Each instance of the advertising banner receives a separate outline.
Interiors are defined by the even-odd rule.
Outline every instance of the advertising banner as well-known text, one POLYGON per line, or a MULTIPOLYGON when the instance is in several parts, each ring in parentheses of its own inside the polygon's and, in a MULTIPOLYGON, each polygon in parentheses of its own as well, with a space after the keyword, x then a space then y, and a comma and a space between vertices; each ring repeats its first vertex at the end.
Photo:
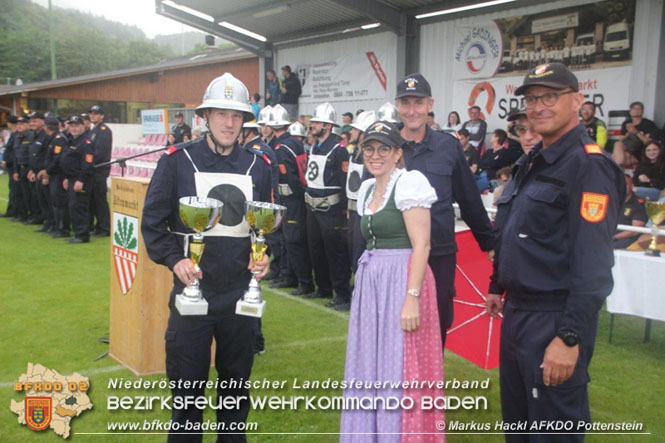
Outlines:
POLYGON ((149 109, 147 110, 141 110, 141 117, 142 131, 144 135, 153 134, 169 134, 168 117, 168 109, 149 109))
POLYGON ((307 64, 300 64, 295 67, 302 85, 302 94, 299 100, 300 104, 317 104, 325 102, 331 103, 353 101, 358 99, 367 100, 382 100, 387 98, 387 78, 383 67, 385 60, 383 54, 371 51, 366 53, 352 54, 325 63, 307 64))

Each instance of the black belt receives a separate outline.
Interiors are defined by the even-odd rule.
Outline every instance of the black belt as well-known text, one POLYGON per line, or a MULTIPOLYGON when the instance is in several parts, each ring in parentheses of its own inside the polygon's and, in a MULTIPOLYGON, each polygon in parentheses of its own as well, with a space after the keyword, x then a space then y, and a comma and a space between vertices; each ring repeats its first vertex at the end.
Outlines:
POLYGON ((563 311, 566 305, 568 294, 560 294, 552 293, 533 295, 535 294, 525 294, 508 291, 507 300, 511 307, 528 311, 563 311))

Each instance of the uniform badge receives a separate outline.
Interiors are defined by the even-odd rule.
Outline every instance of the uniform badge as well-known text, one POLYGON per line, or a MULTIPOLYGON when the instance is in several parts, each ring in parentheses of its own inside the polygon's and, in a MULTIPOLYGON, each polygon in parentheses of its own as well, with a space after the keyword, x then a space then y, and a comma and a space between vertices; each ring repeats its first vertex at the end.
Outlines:
POLYGON ((549 66, 548 64, 544 64, 537 66, 535 70, 534 69, 534 74, 539 75, 541 75, 546 72, 549 66))
POLYGON ((56 155, 60 153, 62 148, 60 147, 62 146, 56 145, 54 148, 54 152, 56 155))
POLYGON ((286 174, 287 172, 287 170, 285 164, 281 164, 280 162, 279 167, 279 169, 281 174, 286 174))
POLYGON ((99 128, 102 130, 106 130, 107 129, 105 125, 103 125, 99 128))
POLYGON ((593 223, 597 223, 603 220, 607 212, 607 208, 609 199, 609 196, 605 194, 601 194, 585 192, 582 195, 580 211, 582 218, 587 221, 593 223))
POLYGON ((224 94, 225 99, 230 100, 234 99, 233 98, 233 86, 229 84, 225 85, 224 94))
POLYGON ((347 161, 343 161, 341 165, 341 168, 344 173, 347 173, 348 171, 348 166, 349 162, 347 161))
POLYGON ((86 154, 85 159, 86 162, 88 163, 92 163, 94 158, 93 155, 94 154, 86 154))
POLYGON ((25 419, 27 426, 34 431, 41 431, 49 427, 52 417, 52 397, 25 397, 24 401, 25 419))
POLYGON ((584 148, 587 154, 602 154, 602 148, 597 144, 585 144, 584 148))

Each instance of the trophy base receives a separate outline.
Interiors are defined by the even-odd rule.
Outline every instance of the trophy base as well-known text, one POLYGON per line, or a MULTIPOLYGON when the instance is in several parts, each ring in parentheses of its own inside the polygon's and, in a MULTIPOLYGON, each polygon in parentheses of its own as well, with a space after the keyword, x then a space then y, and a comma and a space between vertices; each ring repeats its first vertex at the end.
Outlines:
POLYGON ((175 304, 176 308, 181 315, 207 315, 208 311, 208 304, 206 300, 202 298, 198 299, 193 299, 186 296, 182 294, 177 294, 175 304))
POLYGON ((265 309, 266 301, 264 300, 259 303, 247 302, 241 299, 236 303, 236 314, 254 317, 261 318, 265 309))
POLYGON ((658 249, 648 249, 645 251, 645 255, 653 257, 660 257, 661 255, 661 251, 658 249))

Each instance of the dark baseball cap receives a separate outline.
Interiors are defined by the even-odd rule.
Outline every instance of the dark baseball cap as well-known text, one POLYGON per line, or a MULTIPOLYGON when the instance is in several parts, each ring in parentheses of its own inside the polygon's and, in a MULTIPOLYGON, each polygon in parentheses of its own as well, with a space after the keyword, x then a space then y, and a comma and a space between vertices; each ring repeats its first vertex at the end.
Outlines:
POLYGON ((30 121, 24 116, 22 116, 17 118, 17 123, 27 123, 30 121))
POLYGON ((59 121, 57 117, 53 116, 49 116, 45 118, 45 122, 46 126, 53 127, 59 127, 59 121))
POLYGON ((550 63, 537 66, 528 72, 524 78, 523 84, 515 90, 515 95, 523 95, 530 86, 541 86, 558 89, 572 88, 575 92, 579 91, 579 83, 577 78, 563 63, 550 63))
POLYGON ((16 116, 12 115, 8 116, 10 117, 7 117, 7 122, 10 123, 14 124, 18 122, 18 118, 16 116))
POLYGON ((354 118, 354 116, 351 112, 347 112, 342 115, 345 116, 346 116, 352 119, 354 118))
POLYGON ((419 73, 414 73, 409 75, 408 75, 398 83, 397 90, 396 99, 409 96, 416 97, 431 97, 431 87, 427 80, 419 73))
POLYGON ((522 117, 526 117, 526 108, 514 108, 509 111, 509 112, 506 118, 507 121, 510 122, 517 120, 522 117))
POLYGON ((34 111, 28 115, 28 118, 31 119, 44 119, 44 114, 38 111, 34 111))
POLYGON ((83 118, 79 115, 73 115, 68 118, 67 123, 72 124, 84 124, 84 122, 83 118))
POLYGON ((90 108, 89 113, 104 114, 103 108, 99 105, 94 105, 90 108))
POLYGON ((175 117, 184 117, 183 113, 179 111, 175 113, 175 117))
POLYGON ((365 137, 362 144, 364 145, 373 140, 379 141, 390 147, 399 146, 401 147, 404 141, 396 124, 386 121, 378 121, 370 125, 365 132, 365 137))

